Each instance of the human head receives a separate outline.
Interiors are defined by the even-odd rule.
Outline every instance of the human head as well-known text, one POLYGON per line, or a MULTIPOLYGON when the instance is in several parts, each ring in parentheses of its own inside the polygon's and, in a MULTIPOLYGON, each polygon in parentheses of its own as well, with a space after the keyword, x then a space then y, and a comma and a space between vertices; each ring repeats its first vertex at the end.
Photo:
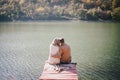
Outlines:
POLYGON ((52 44, 56 46, 56 45, 59 46, 60 40, 58 38, 54 38, 52 42, 52 44))
POLYGON ((64 38, 59 38, 61 45, 63 45, 65 43, 64 38))

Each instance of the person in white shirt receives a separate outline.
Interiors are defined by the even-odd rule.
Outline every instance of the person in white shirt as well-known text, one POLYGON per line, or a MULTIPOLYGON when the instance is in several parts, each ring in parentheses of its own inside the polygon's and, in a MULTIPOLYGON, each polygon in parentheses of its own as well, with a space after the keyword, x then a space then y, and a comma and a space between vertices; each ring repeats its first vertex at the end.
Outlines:
POLYGON ((50 48, 49 57, 47 61, 49 64, 60 64, 61 53, 60 52, 60 40, 57 38, 55 38, 50 45, 50 48))

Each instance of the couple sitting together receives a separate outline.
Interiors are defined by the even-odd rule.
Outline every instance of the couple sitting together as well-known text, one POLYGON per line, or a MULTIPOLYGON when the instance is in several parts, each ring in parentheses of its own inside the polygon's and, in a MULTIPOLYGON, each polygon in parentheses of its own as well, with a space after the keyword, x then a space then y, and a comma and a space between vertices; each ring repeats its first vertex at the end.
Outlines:
POLYGON ((69 45, 65 43, 64 38, 55 38, 52 42, 50 46, 50 48, 49 57, 47 61, 48 63, 53 65, 58 64, 66 64, 71 62, 71 50, 69 45))

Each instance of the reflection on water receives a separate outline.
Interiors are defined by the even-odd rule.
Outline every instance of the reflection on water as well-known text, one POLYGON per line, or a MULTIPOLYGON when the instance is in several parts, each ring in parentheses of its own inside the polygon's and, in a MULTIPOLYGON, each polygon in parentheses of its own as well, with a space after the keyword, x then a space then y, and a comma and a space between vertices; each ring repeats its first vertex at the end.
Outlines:
POLYGON ((112 23, 92 22, 84 22, 78 21, 80 22, 24 22, 0 23, 0 80, 38 80, 38 79, 41 74, 45 60, 48 58, 49 46, 53 38, 57 36, 61 36, 65 38, 66 42, 71 45, 72 51, 72 60, 73 62, 77 62, 77 68, 80 80, 120 80, 120 62, 119 64, 120 58, 120 36, 119 38, 120 30, 120 24, 118 23, 112 23))

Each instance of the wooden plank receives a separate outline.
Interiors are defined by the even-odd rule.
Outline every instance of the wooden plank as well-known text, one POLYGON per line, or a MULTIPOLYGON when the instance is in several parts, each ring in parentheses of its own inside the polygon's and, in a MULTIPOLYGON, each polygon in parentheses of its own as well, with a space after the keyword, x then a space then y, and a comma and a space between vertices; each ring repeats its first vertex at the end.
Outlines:
POLYGON ((78 76, 76 68, 76 64, 75 63, 65 64, 55 65, 51 65, 47 63, 45 63, 43 72, 42 73, 39 79, 40 80, 78 80, 78 76))

